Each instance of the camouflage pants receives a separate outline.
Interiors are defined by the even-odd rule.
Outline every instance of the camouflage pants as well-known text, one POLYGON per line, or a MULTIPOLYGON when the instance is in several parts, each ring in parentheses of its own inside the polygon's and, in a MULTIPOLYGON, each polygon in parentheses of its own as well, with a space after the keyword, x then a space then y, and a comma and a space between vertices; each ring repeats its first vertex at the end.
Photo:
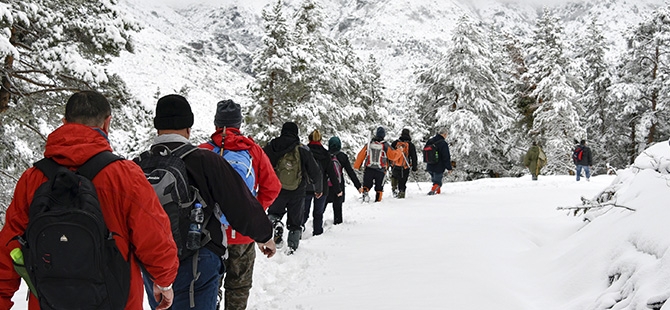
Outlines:
POLYGON ((224 295, 225 310, 242 310, 246 308, 250 290, 252 286, 253 271, 256 254, 255 243, 248 244, 234 244, 228 245, 228 257, 224 262, 226 268, 226 272, 223 285, 225 290, 224 295))

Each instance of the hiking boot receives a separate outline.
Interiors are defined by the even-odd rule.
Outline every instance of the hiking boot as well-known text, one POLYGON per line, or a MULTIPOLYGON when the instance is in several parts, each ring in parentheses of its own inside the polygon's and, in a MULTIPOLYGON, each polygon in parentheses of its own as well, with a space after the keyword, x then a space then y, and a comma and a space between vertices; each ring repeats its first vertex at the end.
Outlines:
POLYGON ((367 189, 368 188, 364 188, 364 190, 362 194, 361 199, 363 203, 369 203, 370 201, 369 193, 367 189))
POLYGON ((397 196, 397 198, 402 199, 406 198, 405 197, 405 192, 403 191, 404 192, 399 192, 397 196))
POLYGON ((290 230, 288 234, 287 242, 289 249, 289 255, 293 253, 298 248, 300 239, 301 239, 302 231, 299 229, 295 230, 290 230))
POLYGON ((441 192, 441 187, 438 187, 436 191, 436 194, 440 194, 441 192))
POLYGON ((398 198, 399 193, 397 189, 392 189, 392 194, 394 198, 398 198))
POLYGON ((277 249, 281 249, 283 246, 283 237, 284 227, 283 223, 279 220, 275 220, 273 223, 274 231, 274 240, 277 249))
POLYGON ((438 184, 433 184, 432 188, 431 189, 428 193, 428 195, 436 195, 434 194, 439 193, 440 188, 438 184))
POLYGON ((377 191, 376 194, 375 202, 381 202, 383 193, 382 191, 377 191))

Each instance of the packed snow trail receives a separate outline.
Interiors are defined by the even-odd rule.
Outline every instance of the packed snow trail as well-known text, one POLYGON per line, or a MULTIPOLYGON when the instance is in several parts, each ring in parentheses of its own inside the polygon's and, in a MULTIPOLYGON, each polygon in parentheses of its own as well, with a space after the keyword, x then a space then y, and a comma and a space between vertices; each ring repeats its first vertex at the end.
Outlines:
MULTIPOLYGON (((310 219, 297 252, 289 257, 280 252, 270 260, 258 254, 248 310, 283 309, 308 309, 329 310, 353 309, 548 310, 583 309, 596 298, 584 300, 582 296, 597 296, 607 286, 580 282, 573 279, 586 276, 566 273, 566 264, 574 263, 562 258, 560 242, 584 226, 580 217, 566 216, 566 212, 555 210, 560 206, 572 206, 580 202, 580 196, 591 198, 613 182, 611 176, 592 177, 590 182, 576 182, 572 176, 540 176, 540 181, 532 182, 529 176, 521 178, 485 179, 469 182, 444 183, 442 195, 426 196, 429 183, 421 183, 421 192, 415 182, 408 183, 407 199, 392 199, 389 183, 385 189, 386 196, 381 203, 361 204, 354 188, 347 188, 347 200, 344 205, 344 224, 332 226, 332 205, 328 206, 325 216, 325 233, 312 238, 310 219)), ((27 289, 22 283, 21 290, 14 295, 15 309, 28 309, 25 300, 27 289)), ((598 269, 594 267, 592 278, 598 278, 598 269)))
MULTIPOLYGON (((323 235, 311 237, 311 219, 298 250, 292 257, 281 254, 272 259, 257 258, 255 277, 249 309, 508 309, 562 309, 572 296, 566 296, 562 275, 551 273, 552 255, 530 255, 534 250, 560 241, 584 225, 580 217, 566 216, 566 212, 555 210, 560 206, 572 206, 580 202, 580 196, 591 198, 611 183, 614 177, 600 176, 578 182, 571 176, 540 176, 540 181, 532 182, 529 177, 519 178, 485 179, 469 182, 444 183, 442 194, 432 197, 420 192, 416 183, 408 183, 408 197, 403 200, 387 197, 380 203, 361 204, 352 188, 347 190, 343 225, 332 226, 332 208, 328 208, 325 216, 327 228, 323 235)), ((421 182, 421 188, 427 191, 429 184, 421 182)), ((390 195, 390 187, 387 183, 386 193, 390 195)))

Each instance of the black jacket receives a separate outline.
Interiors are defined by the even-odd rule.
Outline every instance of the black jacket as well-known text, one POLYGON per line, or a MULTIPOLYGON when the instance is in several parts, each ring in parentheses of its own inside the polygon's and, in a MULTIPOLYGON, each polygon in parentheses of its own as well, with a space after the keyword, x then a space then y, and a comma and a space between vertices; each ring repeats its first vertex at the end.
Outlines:
POLYGON ((578 165, 587 166, 591 166, 593 165, 592 154, 591 150, 588 146, 582 145, 578 145, 574 148, 576 149, 581 147, 583 150, 582 159, 580 160, 575 160, 575 164, 578 165))
MULTIPOLYGON (((323 192, 323 183, 318 181, 322 179, 322 175, 320 169, 308 147, 301 146, 299 149, 303 176, 299 187, 295 190, 290 190, 282 189, 279 195, 298 196, 306 196, 306 183, 314 183, 315 188, 314 192, 323 192)), ((291 151, 300 144, 299 138, 293 134, 282 134, 282 135, 271 140, 263 149, 272 163, 273 167, 275 167, 282 156, 291 151)))
MULTIPOLYGON (((358 189, 362 186, 360 181, 350 162, 347 154, 338 150, 334 154, 342 166, 343 172, 346 171, 346 172, 350 179, 353 183, 356 189, 358 189)), ((336 190, 331 189, 327 198, 327 203, 333 202, 336 194, 337 194, 336 190)), ((345 199, 345 188, 344 173, 342 174, 342 181, 340 185, 340 189, 343 193, 342 198, 343 203, 345 199)))
MULTIPOLYGON (((333 165, 330 155, 326 149, 319 143, 309 143, 308 146, 314 158, 319 165, 320 170, 322 177, 320 180, 323 190, 323 195, 328 195, 329 189, 328 183, 328 179, 330 179, 331 183, 335 184, 339 183, 336 172, 333 165)), ((314 193, 316 186, 308 186, 306 191, 309 193, 314 193)))
MULTIPOLYGON (((257 242, 265 243, 272 238, 272 225, 267 216, 265 211, 257 199, 253 196, 240 176, 224 158, 217 154, 205 149, 199 149, 184 157, 190 184, 199 190, 201 196, 208 206, 205 210, 206 217, 211 214, 217 204, 227 219, 233 229, 253 239, 257 242)), ((219 256, 224 256, 226 247, 222 244, 226 239, 225 230, 221 229, 221 224, 217 218, 211 217, 206 227, 213 239, 205 247, 211 250, 219 256)), ((178 147, 184 142, 168 142, 162 143, 172 150, 178 147)))
POLYGON ((435 144, 438 152, 439 159, 438 163, 432 164, 427 164, 426 170, 432 172, 442 173, 446 170, 452 170, 451 159, 448 145, 443 136, 438 133, 436 136, 430 139, 426 143, 426 145, 435 144))

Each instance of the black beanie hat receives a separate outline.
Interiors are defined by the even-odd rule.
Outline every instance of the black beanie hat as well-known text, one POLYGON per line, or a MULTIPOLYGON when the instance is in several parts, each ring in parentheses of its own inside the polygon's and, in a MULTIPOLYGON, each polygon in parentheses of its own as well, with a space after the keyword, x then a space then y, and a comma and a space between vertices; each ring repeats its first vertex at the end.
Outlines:
POLYGON ((378 127, 376 130, 376 132, 375 137, 380 139, 384 139, 386 133, 384 128, 382 127, 378 127))
POLYGON ((191 128, 194 123, 194 117, 190 105, 186 99, 182 96, 173 94, 162 97, 158 100, 156 108, 156 115, 154 119, 154 127, 159 130, 164 129, 180 129, 191 128))
POLYGON ((281 131, 281 135, 287 135, 289 134, 297 136, 298 134, 298 125, 292 122, 287 122, 283 124, 281 131))
POLYGON ((408 137, 410 136, 410 132, 409 129, 406 128, 401 131, 401 136, 405 136, 408 137))
POLYGON ((222 128, 223 127, 229 127, 240 128, 242 121, 241 109, 240 105, 236 103, 229 99, 218 102, 217 105, 214 123, 216 127, 222 128))

